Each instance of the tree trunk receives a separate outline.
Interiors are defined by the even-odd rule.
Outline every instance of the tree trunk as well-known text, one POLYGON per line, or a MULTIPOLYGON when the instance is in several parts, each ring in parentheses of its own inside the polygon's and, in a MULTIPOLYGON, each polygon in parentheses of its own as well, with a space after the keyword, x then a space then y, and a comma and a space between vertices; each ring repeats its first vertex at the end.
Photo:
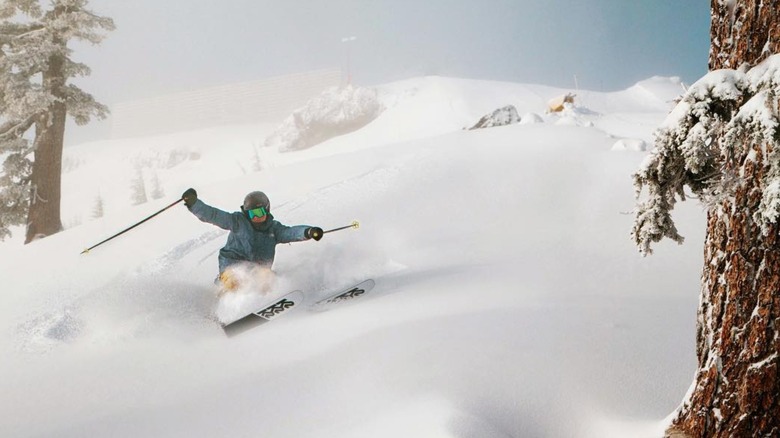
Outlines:
MULTIPOLYGON (((780 238, 778 225, 771 226, 769 236, 763 236, 759 226, 752 220, 752 212, 757 210, 761 198, 755 183, 762 178, 764 169, 761 165, 750 168, 746 184, 739 188, 734 198, 708 213, 702 293, 697 323, 697 345, 698 367, 693 388, 674 421, 674 428, 694 437, 780 437, 780 377, 778 373, 780 346, 780 238)), ((761 162, 760 148, 755 148, 757 163, 761 162)))
POLYGON ((63 89, 65 83, 64 58, 60 56, 51 56, 49 64, 49 68, 43 75, 42 83, 58 100, 50 106, 48 111, 40 116, 36 122, 36 131, 34 160, 31 177, 31 192, 25 243, 41 237, 52 235, 62 230, 60 205, 61 197, 61 177, 63 146, 66 115, 66 107, 63 89))
MULTIPOLYGON (((726 166, 746 166, 744 180, 733 197, 708 211, 701 296, 697 324, 697 347, 698 367, 693 385, 667 432, 668 436, 711 437, 780 437, 780 269, 780 227, 775 223, 765 236, 753 218, 762 196, 760 182, 767 177, 760 145, 745 147, 746 152, 726 166), (746 160, 751 149, 756 155, 753 160, 746 160)), ((752 66, 780 49, 780 6, 777 1, 747 0, 728 1, 712 0, 712 43, 709 62, 710 71, 721 68, 739 68, 744 62, 752 66)), ((734 167, 725 171, 738 172, 734 167)))
POLYGON ((709 71, 725 68, 737 69, 744 63, 754 66, 772 54, 777 53, 780 46, 780 22, 778 18, 780 3, 776 0, 711 0, 711 45, 709 57, 709 71))

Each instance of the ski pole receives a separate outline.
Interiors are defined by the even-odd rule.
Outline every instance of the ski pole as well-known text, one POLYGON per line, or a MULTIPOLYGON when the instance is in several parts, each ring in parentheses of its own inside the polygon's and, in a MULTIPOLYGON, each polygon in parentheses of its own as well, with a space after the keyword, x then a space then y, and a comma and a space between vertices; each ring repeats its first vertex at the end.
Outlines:
POLYGON ((331 230, 323 231, 323 234, 333 232, 350 228, 355 228, 355 229, 359 228, 359 223, 358 221, 354 221, 349 225, 332 229, 331 230))
POLYGON ((178 200, 165 207, 157 212, 153 214, 133 225, 100 242, 88 248, 81 252, 83 254, 87 253, 98 246, 111 240, 140 225, 174 206, 179 203, 183 201, 183 199, 178 199, 178 200))

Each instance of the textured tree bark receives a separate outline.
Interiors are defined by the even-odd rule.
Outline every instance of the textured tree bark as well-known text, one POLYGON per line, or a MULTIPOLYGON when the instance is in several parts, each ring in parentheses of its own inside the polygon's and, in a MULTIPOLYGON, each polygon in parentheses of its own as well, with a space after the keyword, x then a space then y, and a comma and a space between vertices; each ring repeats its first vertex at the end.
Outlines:
POLYGON ((777 17, 780 13, 780 2, 776 0, 711 0, 711 47, 709 57, 709 71, 723 68, 738 69, 744 62, 753 66, 772 54, 777 53, 780 42, 780 22, 777 17))
MULTIPOLYGON (((707 234, 705 242, 701 297, 697 323, 697 347, 698 367, 692 388, 676 415, 666 436, 709 437, 780 437, 780 281, 780 227, 775 223, 765 236, 753 218, 761 199, 760 181, 767 176, 761 144, 745 146, 746 152, 725 165, 737 173, 744 166, 744 180, 737 189, 733 197, 709 209, 707 216, 707 234), (747 160, 751 148, 755 156, 754 160, 747 160)), ((738 68, 747 62, 751 67, 780 49, 780 2, 763 0, 712 0, 712 42, 709 61, 709 69, 738 68)))
POLYGON ((31 177, 31 187, 30 206, 28 214, 25 244, 39 237, 52 235, 62 230, 60 203, 61 193, 61 174, 65 124, 67 111, 63 91, 65 82, 64 57, 51 56, 48 69, 43 75, 42 82, 44 87, 49 89, 58 100, 51 105, 48 111, 40 116, 36 121, 36 133, 34 159, 31 177))
MULTIPOLYGON (((756 181, 763 177, 763 166, 747 166, 750 170, 746 177, 746 184, 738 188, 733 200, 727 201, 708 213, 702 293, 697 323, 697 349, 698 365, 693 390, 685 401, 673 423, 673 429, 694 437, 780 437, 780 379, 778 373, 780 345, 780 242, 778 225, 771 226, 768 236, 764 236, 751 215, 760 202, 760 194, 756 189, 756 181)), ((757 147, 757 162, 762 161, 757 147)))

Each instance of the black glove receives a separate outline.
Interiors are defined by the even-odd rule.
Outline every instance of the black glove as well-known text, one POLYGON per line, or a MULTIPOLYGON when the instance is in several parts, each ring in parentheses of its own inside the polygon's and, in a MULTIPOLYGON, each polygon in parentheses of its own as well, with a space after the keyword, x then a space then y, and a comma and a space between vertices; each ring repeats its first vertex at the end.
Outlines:
POLYGON ((306 229, 305 233, 305 237, 318 241, 322 238, 324 233, 322 229, 318 227, 310 227, 306 229))
POLYGON ((189 188, 182 194, 182 198, 184 201, 184 203, 188 208, 192 206, 197 200, 197 193, 193 188, 189 188))

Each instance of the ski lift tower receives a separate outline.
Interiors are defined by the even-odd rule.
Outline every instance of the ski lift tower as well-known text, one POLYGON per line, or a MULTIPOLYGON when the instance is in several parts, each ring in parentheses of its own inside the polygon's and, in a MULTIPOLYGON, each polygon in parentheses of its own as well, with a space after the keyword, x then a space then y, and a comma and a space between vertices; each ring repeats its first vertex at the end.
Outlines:
POLYGON ((341 40, 342 43, 345 44, 346 50, 346 71, 347 85, 350 85, 352 76, 351 74, 350 49, 350 43, 356 40, 356 36, 351 36, 349 37, 343 37, 341 40))

